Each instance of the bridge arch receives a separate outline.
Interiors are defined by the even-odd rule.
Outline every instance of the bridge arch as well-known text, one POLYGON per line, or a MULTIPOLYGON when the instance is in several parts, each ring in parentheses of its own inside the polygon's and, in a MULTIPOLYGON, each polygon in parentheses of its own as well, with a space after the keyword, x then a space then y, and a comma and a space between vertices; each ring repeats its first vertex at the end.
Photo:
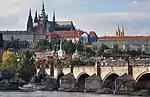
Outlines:
POLYGON ((103 81, 102 85, 103 83, 103 87, 107 87, 108 88, 113 89, 113 85, 116 78, 120 76, 119 75, 113 72, 108 73, 104 78, 103 81))
POLYGON ((136 83, 135 88, 138 89, 146 89, 150 90, 150 72, 149 72, 145 71, 147 72, 142 72, 136 79, 136 83))
POLYGON ((76 80, 77 84, 80 89, 84 89, 85 87, 85 80, 88 76, 89 78, 89 75, 87 73, 83 72, 79 74, 76 80))

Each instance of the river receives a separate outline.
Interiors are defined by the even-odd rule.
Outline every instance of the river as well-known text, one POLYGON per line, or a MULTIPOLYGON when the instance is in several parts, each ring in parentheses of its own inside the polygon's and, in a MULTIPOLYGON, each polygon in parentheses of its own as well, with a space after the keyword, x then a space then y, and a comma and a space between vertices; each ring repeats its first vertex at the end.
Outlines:
MULTIPOLYGON (((47 92, 37 91, 35 92, 0 92, 0 97, 129 97, 131 96, 117 95, 112 95, 102 94, 98 94, 84 93, 78 93, 64 92, 47 92)), ((134 97, 136 97, 135 95, 134 97)))

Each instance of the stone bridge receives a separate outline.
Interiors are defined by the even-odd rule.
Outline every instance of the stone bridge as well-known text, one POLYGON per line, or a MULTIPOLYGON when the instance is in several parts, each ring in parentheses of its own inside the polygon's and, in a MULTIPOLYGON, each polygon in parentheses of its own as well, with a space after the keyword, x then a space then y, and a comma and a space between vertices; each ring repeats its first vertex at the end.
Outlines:
MULTIPOLYGON (((83 80, 81 84, 85 84, 85 79, 95 74, 99 76, 100 76, 101 79, 103 84, 108 81, 110 81, 114 82, 117 77, 121 76, 126 73, 126 74, 131 75, 134 79, 137 84, 140 80, 140 82, 144 82, 145 84, 150 81, 150 67, 149 63, 145 64, 147 63, 141 63, 137 65, 135 62, 134 65, 130 63, 130 66, 129 64, 127 65, 116 66, 112 65, 104 66, 86 67, 87 66, 83 67, 73 67, 72 69, 70 68, 63 68, 63 71, 62 69, 60 73, 59 70, 55 68, 54 71, 54 72, 53 76, 58 80, 63 76, 69 73, 72 73, 73 74, 75 78, 77 83, 81 83, 79 81, 83 80)), ((50 74, 50 69, 48 69, 46 70, 47 74, 50 74)), ((125 62, 124 64, 126 64, 125 62)))
MULTIPOLYGON (((118 77, 126 73, 128 74, 128 67, 101 67, 101 73, 100 75, 103 81, 105 81, 107 78, 115 76, 118 77)), ((98 75, 96 74, 98 74, 97 69, 97 67, 74 67, 73 70, 73 74, 74 76, 77 80, 81 77, 85 75, 89 76, 88 77, 93 75, 94 74, 98 75)), ((147 74, 150 74, 150 67, 133 67, 133 77, 136 81, 136 82, 142 77, 147 74)), ((63 72, 57 72, 57 69, 55 69, 54 77, 58 79, 60 77, 69 73, 70 73, 70 68, 63 68, 63 72)))

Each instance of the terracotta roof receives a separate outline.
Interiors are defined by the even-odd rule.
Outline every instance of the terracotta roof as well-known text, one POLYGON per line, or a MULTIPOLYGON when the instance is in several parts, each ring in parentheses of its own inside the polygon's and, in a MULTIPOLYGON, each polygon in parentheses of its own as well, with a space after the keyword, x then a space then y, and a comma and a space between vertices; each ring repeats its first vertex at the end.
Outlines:
POLYGON ((82 33, 85 33, 81 31, 55 31, 53 32, 47 32, 46 36, 47 34, 47 36, 56 37, 80 37, 82 33))
POLYGON ((93 31, 92 31, 88 34, 91 36, 96 36, 96 33, 93 31))
POLYGON ((99 37, 99 39, 125 39, 138 38, 150 38, 150 36, 102 36, 104 37, 99 37))
POLYGON ((59 36, 59 34, 52 32, 48 33, 46 33, 46 36, 51 36, 53 38, 58 38, 62 36, 59 36))

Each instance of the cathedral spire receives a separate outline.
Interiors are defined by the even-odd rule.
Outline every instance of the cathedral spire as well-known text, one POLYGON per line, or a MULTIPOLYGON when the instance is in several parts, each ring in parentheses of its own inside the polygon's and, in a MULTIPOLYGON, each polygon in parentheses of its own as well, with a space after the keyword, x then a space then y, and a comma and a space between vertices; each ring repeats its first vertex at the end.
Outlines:
POLYGON ((28 18, 27 25, 27 31, 32 31, 33 27, 33 21, 31 13, 31 9, 30 9, 28 18))
POLYGON ((121 36, 124 36, 124 28, 122 24, 121 32, 121 36))
POLYGON ((42 8, 42 13, 45 13, 45 8, 44 3, 43 1, 42 8))
POLYGON ((34 23, 37 23, 38 22, 37 11, 36 9, 34 20, 34 23))
POLYGON ((51 31, 55 31, 55 24, 56 26, 55 19, 55 10, 53 10, 53 30, 51 31))
POLYGON ((31 9, 30 7, 29 16, 30 17, 32 17, 31 13, 31 9))
POLYGON ((55 10, 53 10, 53 22, 55 22, 55 10))
POLYGON ((116 35, 119 36, 120 36, 120 30, 119 23, 116 31, 116 35))

